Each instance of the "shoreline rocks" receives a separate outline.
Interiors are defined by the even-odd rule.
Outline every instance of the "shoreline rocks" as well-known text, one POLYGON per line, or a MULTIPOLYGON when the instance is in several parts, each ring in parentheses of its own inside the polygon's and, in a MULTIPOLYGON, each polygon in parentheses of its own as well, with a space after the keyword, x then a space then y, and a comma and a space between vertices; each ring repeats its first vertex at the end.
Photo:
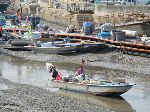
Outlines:
POLYGON ((67 97, 61 96, 57 94, 51 92, 47 90, 37 87, 29 85, 23 84, 18 84, 11 82, 8 80, 1 78, 0 79, 0 83, 6 84, 6 85, 10 88, 2 91, 0 91, 0 111, 3 112, 43 112, 84 112, 108 112, 107 109, 102 108, 104 107, 100 107, 88 104, 84 102, 80 102, 75 100, 73 100, 67 97))

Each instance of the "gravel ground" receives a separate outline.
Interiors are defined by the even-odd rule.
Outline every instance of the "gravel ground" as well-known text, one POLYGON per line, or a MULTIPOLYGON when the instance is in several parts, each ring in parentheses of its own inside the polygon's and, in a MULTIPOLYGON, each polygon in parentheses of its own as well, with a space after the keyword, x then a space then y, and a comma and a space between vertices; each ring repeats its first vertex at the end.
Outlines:
POLYGON ((0 83, 8 86, 8 89, 4 90, 0 90, 0 112, 109 112, 110 110, 102 108, 104 107, 99 107, 87 104, 83 102, 76 101, 63 96, 61 96, 55 93, 52 93, 48 91, 34 86, 28 85, 23 84, 25 85, 18 84, 11 82, 8 80, 0 78, 0 83))
MULTIPOLYGON (((0 112, 57 112, 107 112, 111 112, 112 111, 103 107, 99 107, 87 104, 83 102, 76 101, 63 96, 61 96, 55 93, 51 93, 50 91, 29 85, 23 85, 14 83, 2 78, 0 78, 0 84, 8 85, 8 89, 4 90, 0 90, 0 112)), ((28 51, 12 51, 0 48, 0 52, 5 54, 8 55, 17 57, 24 58, 27 60, 45 61, 56 62, 62 62, 79 64, 80 63, 82 58, 84 59, 87 66, 100 67, 100 66, 113 70, 113 69, 117 69, 118 70, 110 71, 111 74, 119 74, 128 75, 136 77, 143 77, 150 78, 150 70, 149 68, 150 62, 149 58, 127 55, 115 52, 106 52, 94 54, 92 53, 76 54, 66 55, 44 54, 40 53, 36 53, 28 51)), ((103 71, 107 73, 109 72, 107 71, 103 71)))

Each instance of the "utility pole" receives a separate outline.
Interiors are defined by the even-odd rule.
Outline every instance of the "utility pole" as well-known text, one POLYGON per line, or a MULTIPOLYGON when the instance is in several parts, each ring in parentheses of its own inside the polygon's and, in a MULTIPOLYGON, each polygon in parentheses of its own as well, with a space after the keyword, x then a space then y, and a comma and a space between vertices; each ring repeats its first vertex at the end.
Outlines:
POLYGON ((107 1, 107 6, 108 4, 108 0, 107 1))
POLYGON ((113 4, 114 4, 114 0, 113 0, 113 4))

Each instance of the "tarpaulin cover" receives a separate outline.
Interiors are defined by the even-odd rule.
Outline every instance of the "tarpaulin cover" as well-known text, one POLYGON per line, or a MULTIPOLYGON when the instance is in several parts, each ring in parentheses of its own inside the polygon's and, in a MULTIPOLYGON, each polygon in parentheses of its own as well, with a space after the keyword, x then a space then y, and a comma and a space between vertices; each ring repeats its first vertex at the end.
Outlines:
POLYGON ((92 22, 85 22, 84 21, 83 26, 92 26, 93 25, 92 22))
POLYGON ((98 37, 107 38, 105 37, 110 37, 111 36, 110 32, 99 32, 98 35, 98 37))

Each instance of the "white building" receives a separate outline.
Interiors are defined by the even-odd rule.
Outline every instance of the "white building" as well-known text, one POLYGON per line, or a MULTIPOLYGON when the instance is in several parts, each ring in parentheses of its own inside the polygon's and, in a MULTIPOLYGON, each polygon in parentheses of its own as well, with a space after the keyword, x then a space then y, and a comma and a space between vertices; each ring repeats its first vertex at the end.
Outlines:
POLYGON ((112 1, 120 3, 132 4, 139 5, 144 5, 150 2, 150 0, 112 0, 112 1))
POLYGON ((97 4, 98 2, 98 4, 105 3, 110 3, 121 4, 134 5, 144 5, 150 2, 150 0, 95 0, 97 4))
POLYGON ((132 5, 136 3, 136 0, 113 0, 115 4, 116 3, 121 4, 130 5, 128 4, 132 5))
POLYGON ((110 3, 110 4, 112 3, 115 4, 113 3, 118 4, 134 4, 135 2, 135 0, 96 0, 96 3, 101 3, 99 4, 104 3, 110 3))
POLYGON ((150 0, 136 0, 136 4, 139 5, 144 5, 150 2, 150 0))

